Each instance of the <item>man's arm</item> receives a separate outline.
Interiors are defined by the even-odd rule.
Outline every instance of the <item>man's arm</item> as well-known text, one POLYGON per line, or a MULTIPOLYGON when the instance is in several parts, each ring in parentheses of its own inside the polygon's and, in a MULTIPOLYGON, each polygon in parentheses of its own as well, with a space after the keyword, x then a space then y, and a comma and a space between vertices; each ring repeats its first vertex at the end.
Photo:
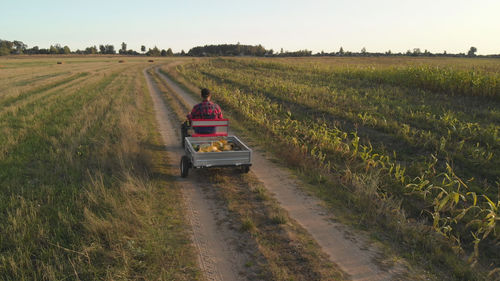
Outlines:
POLYGON ((216 114, 216 119, 223 119, 223 115, 221 109, 219 105, 216 106, 216 110, 215 114, 216 112, 215 116, 216 114))
POLYGON ((197 105, 195 105, 192 110, 190 114, 187 115, 187 118, 190 120, 194 119, 193 118, 193 116, 199 116, 200 114, 199 106, 197 105))

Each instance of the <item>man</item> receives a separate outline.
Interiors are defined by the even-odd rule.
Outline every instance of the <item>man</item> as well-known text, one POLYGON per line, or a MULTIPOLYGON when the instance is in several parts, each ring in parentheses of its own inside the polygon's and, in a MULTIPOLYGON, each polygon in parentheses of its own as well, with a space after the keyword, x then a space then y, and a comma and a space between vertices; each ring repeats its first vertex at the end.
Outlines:
MULTIPOLYGON (((191 112, 187 117, 189 120, 196 119, 223 119, 222 111, 219 105, 210 101, 211 97, 211 93, 209 89, 203 88, 201 91, 201 96, 203 100, 202 102, 194 106, 191 112)), ((214 131, 215 127, 206 127, 204 128, 196 128, 196 133, 205 134, 209 134, 214 131)))
POLYGON ((203 100, 202 102, 194 106, 191 112, 187 117, 189 120, 196 119, 222 119, 223 117, 222 112, 220 106, 215 103, 211 102, 211 93, 209 89, 203 88, 201 91, 201 96, 203 100))

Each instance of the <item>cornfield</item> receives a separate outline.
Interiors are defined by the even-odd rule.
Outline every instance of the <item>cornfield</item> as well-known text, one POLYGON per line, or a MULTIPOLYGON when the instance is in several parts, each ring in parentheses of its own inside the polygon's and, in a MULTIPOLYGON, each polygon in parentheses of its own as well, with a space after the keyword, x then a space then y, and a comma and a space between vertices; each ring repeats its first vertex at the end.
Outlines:
POLYGON ((337 65, 307 61, 239 59, 211 59, 178 66, 177 71, 184 79, 197 86, 211 88, 216 94, 216 99, 225 109, 236 112, 246 122, 260 128, 282 145, 291 147, 311 159, 324 170, 333 175, 342 175, 352 171, 367 174, 378 173, 380 180, 377 190, 381 198, 398 198, 406 203, 403 208, 408 215, 420 221, 425 221, 437 232, 453 242, 460 249, 471 249, 471 262, 478 259, 481 246, 498 252, 500 209, 499 193, 500 189, 500 63, 496 69, 454 67, 450 64, 438 65, 425 64, 393 65, 383 67, 367 65, 337 65))

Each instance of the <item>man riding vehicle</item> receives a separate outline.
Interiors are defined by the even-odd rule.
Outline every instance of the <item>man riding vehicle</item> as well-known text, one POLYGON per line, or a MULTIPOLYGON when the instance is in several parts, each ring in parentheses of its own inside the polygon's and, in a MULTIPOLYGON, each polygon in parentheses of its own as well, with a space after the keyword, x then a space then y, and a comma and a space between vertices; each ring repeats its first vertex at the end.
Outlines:
MULTIPOLYGON (((223 115, 221 109, 219 105, 211 101, 211 93, 209 89, 203 88, 201 91, 202 102, 194 106, 190 114, 187 115, 188 121, 183 123, 182 128, 182 132, 183 136, 190 135, 187 131, 190 126, 191 121, 194 119, 211 119, 209 120, 223 119, 223 115)), ((211 134, 215 132, 215 127, 195 127, 194 130, 196 134, 211 134)))
POLYGON ((223 119, 222 111, 219 105, 211 101, 211 93, 209 89, 203 88, 201 91, 201 96, 203 100, 202 102, 194 106, 191 112, 187 117, 189 120, 196 119, 223 119))

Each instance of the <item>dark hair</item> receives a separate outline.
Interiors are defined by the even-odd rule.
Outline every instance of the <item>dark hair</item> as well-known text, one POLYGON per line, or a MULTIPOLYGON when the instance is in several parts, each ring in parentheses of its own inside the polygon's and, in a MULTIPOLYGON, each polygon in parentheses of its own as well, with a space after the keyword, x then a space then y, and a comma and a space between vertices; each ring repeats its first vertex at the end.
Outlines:
POLYGON ((201 96, 204 98, 206 98, 210 96, 211 94, 209 89, 205 88, 204 87, 201 91, 201 96))

